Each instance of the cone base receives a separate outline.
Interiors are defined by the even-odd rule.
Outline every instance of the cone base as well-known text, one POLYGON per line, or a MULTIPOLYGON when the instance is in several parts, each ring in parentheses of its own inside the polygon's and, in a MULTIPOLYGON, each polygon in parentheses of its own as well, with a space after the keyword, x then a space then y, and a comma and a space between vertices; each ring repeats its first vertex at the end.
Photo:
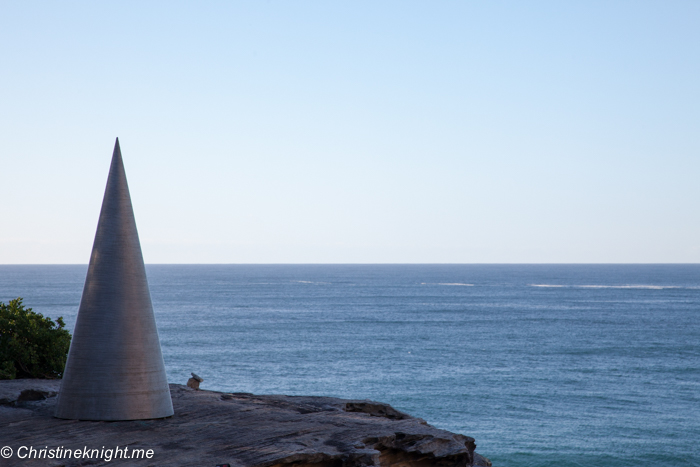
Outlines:
POLYGON ((61 419, 104 421, 121 421, 165 418, 174 415, 170 390, 147 393, 111 394, 70 394, 63 398, 59 392, 59 401, 54 417, 61 419))

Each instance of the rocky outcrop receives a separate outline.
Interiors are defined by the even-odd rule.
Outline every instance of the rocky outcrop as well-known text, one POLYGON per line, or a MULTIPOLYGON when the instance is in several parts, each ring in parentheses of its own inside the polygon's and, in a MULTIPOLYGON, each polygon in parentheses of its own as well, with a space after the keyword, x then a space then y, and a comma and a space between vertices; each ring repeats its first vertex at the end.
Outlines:
POLYGON ((181 385, 170 384, 175 415, 166 419, 110 422, 63 420, 52 417, 60 381, 15 380, 0 382, 0 443, 13 449, 12 457, 2 460, 2 466, 86 466, 113 465, 146 466, 212 466, 229 464, 233 467, 344 467, 377 466, 412 467, 490 465, 488 461, 474 452, 474 439, 432 427, 424 421, 377 402, 331 398, 272 395, 262 396, 245 393, 225 393, 194 389, 181 385), (21 459, 16 456, 22 446, 27 447, 18 454, 27 455, 29 446, 39 449, 104 450, 120 448, 130 454, 135 449, 152 450, 151 459, 105 459, 107 454, 87 459, 21 459))

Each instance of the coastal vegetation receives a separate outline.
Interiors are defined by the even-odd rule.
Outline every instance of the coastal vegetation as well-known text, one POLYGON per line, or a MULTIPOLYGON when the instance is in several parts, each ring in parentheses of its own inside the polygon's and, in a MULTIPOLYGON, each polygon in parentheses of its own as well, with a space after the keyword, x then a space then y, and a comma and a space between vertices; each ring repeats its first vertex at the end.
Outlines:
POLYGON ((61 378, 64 370, 71 339, 69 331, 64 329, 65 324, 61 316, 55 321, 22 305, 22 298, 17 298, 6 304, 0 301, 0 379, 31 378, 61 378))

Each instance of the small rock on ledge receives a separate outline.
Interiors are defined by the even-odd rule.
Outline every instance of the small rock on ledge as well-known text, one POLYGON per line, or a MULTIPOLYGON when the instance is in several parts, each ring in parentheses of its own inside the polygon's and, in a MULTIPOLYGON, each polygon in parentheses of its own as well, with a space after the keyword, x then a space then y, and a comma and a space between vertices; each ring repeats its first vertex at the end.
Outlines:
POLYGON ((199 384, 204 381, 203 380, 203 379, 194 373, 191 373, 192 377, 188 379, 187 384, 188 387, 195 389, 199 389, 199 384))

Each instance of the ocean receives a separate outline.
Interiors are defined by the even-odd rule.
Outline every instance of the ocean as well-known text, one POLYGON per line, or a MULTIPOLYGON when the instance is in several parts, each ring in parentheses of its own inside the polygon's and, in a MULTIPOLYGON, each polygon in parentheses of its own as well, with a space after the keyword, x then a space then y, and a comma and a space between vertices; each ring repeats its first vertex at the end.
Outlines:
MULTIPOLYGON (((475 437, 478 451, 500 467, 547 466, 603 466, 607 467, 700 466, 700 265, 146 265, 169 381, 184 384, 192 371, 203 377, 202 389, 272 394, 322 395, 383 401, 441 428, 475 437)), ((25 305, 51 318, 63 316, 69 329, 73 328, 87 268, 83 265, 0 265, 0 302, 23 296, 25 305)))

